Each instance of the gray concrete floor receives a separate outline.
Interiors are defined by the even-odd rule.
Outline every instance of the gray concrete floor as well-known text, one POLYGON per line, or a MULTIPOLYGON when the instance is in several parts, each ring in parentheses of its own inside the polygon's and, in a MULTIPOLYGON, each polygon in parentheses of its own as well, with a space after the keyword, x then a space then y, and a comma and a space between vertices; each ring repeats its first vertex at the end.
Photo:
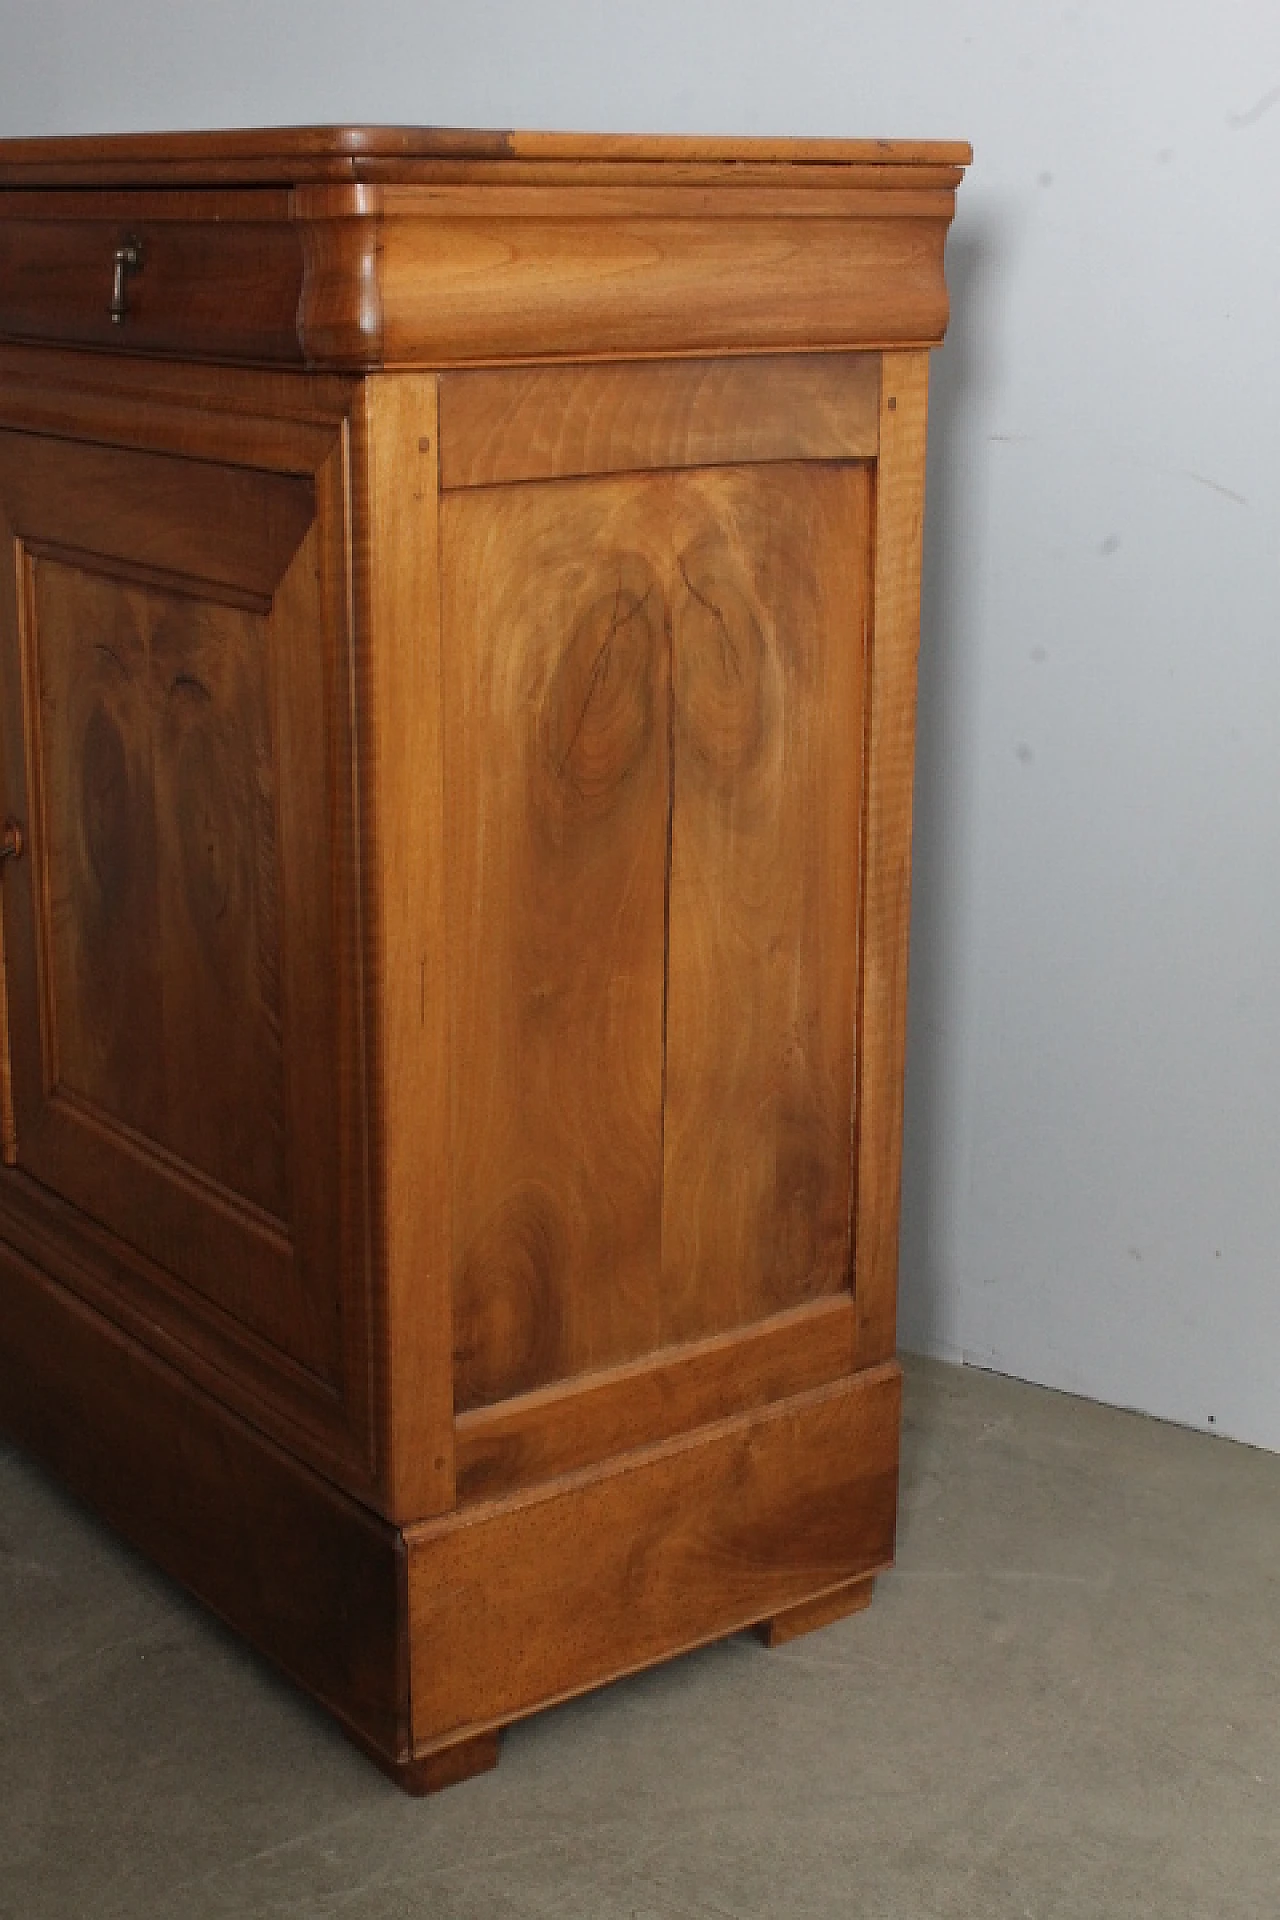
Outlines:
POLYGON ((969 1370, 915 1362, 909 1366, 899 1568, 880 1583, 872 1611, 770 1654, 744 1635, 510 1730, 498 1771, 423 1802, 401 1797, 310 1705, 17 1456, 0 1448, 0 1914, 28 1919, 261 1916, 455 1920, 725 1920, 727 1916, 1061 1920, 1280 1915, 1280 1459, 969 1370))

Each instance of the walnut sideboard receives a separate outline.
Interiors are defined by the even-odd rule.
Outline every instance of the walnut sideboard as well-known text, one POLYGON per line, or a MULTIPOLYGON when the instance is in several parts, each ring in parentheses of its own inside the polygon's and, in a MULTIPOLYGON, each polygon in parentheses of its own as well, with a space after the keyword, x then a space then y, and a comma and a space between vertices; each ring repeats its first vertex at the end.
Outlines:
POLYGON ((0 143, 0 1427, 295 1678, 404 1786, 423 1791, 492 1765, 504 1723, 629 1671, 754 1624, 774 1643, 863 1606, 894 1548, 900 1398, 895 1303, 915 685, 928 354, 946 326, 943 248, 967 147, 879 142, 737 141, 325 129, 0 143))

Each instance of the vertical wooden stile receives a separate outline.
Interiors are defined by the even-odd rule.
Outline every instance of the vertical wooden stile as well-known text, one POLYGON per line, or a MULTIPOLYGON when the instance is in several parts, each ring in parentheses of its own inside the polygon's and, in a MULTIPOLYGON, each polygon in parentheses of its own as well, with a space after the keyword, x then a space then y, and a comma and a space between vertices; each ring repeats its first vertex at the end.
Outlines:
POLYGON ((926 351, 885 353, 882 364, 880 440, 876 495, 874 598, 867 729, 863 870, 863 942, 856 1105, 854 1275, 856 1307, 855 1366, 868 1367, 891 1358, 895 1350, 897 1254, 900 1200, 913 776, 928 383, 926 351))
POLYGON ((439 638, 437 388, 433 374, 375 375, 364 381, 355 423, 356 512, 354 573, 363 680, 365 845, 370 851, 372 910, 368 938, 374 1026, 374 1172, 376 1256, 385 1263, 386 1320, 378 1332, 384 1375, 384 1480, 391 1516, 401 1521, 445 1512, 454 1504, 450 1219, 448 1013, 445 987, 444 816, 439 638))

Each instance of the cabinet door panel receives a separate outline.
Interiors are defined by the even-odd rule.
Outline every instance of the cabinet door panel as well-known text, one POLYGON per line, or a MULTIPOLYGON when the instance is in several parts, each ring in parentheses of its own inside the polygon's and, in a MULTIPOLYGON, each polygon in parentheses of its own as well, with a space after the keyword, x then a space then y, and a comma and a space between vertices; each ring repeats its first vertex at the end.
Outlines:
POLYGON ((335 624, 334 555, 341 575, 341 524, 325 526, 313 477, 0 433, 0 490, 14 563, 0 603, 6 806, 27 820, 28 853, 4 881, 15 1164, 134 1250, 177 1314, 214 1309, 325 1384, 342 1391, 353 1355, 344 1348, 343 1245, 351 1230, 341 1163, 340 908, 335 893, 335 663, 345 636, 335 624))
POLYGON ((52 1070, 57 1089, 138 1135, 283 1224, 288 1216, 276 874, 278 858, 266 640, 258 613, 141 587, 42 558, 34 564, 32 601, 40 671, 39 737, 43 774, 54 1024, 52 1070))

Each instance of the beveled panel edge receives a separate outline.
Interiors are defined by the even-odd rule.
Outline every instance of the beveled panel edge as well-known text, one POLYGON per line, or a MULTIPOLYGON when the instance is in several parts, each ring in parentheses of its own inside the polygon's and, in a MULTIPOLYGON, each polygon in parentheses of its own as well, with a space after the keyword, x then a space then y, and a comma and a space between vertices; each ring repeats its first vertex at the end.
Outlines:
POLYGON ((231 1186, 179 1152, 146 1135, 72 1083, 58 1077, 47 1093, 47 1106, 63 1123, 90 1131, 149 1174, 169 1180, 226 1221, 228 1227, 256 1240, 264 1256, 286 1261, 294 1252, 289 1220, 231 1186))
POLYGON ((230 1409, 307 1464, 370 1504, 371 1468, 362 1422, 353 1419, 338 1390, 209 1298, 189 1290, 178 1298, 168 1273, 18 1168, 0 1171, 0 1266, 7 1257, 27 1261, 49 1283, 230 1409))
POLYGON ((109 563, 119 560, 132 569, 143 566, 198 593, 206 583, 270 601, 284 579, 315 516, 315 481, 311 475, 237 467, 119 443, 114 445, 52 434, 28 436, 6 425, 0 428, 0 477, 9 522, 26 549, 83 551, 84 499, 101 500, 105 525, 90 549, 104 564, 97 571, 110 573, 109 563), (188 512, 164 525, 151 510, 165 479, 175 488, 185 479, 202 488, 203 515, 188 512), (249 537, 236 528, 237 513, 248 488, 271 487, 275 512, 254 520, 249 537), (130 467, 148 463, 153 492, 140 494, 128 486, 130 467))
POLYGON ((339 440, 355 397, 356 381, 348 374, 187 363, 156 357, 110 354, 61 343, 28 343, 0 341, 0 430, 303 477, 317 477, 339 440))
POLYGON ((271 593, 191 574, 171 572, 159 567, 140 565, 115 555, 103 554, 59 542, 23 539, 24 551, 34 560, 52 561, 63 568, 93 575, 110 582, 237 609, 265 618, 271 612, 271 593))
POLYGON ((68 343, 0 340, 0 400, 6 425, 21 430, 183 453, 201 459, 208 432, 216 436, 208 457, 220 463, 265 467, 274 471, 315 473, 330 455, 333 438, 349 417, 358 378, 346 373, 307 370, 299 367, 220 365, 194 358, 186 361, 88 349, 68 343), (310 442, 296 430, 305 426, 331 430, 310 442), (84 430, 85 409, 91 409, 88 434, 84 430))
POLYGON ((459 1415, 456 1430, 457 1490, 460 1504, 496 1498, 593 1465, 604 1459, 676 1437, 695 1428, 837 1380, 848 1373, 853 1346, 853 1299, 845 1292, 776 1314, 764 1321, 658 1351, 598 1372, 580 1375, 459 1415))

